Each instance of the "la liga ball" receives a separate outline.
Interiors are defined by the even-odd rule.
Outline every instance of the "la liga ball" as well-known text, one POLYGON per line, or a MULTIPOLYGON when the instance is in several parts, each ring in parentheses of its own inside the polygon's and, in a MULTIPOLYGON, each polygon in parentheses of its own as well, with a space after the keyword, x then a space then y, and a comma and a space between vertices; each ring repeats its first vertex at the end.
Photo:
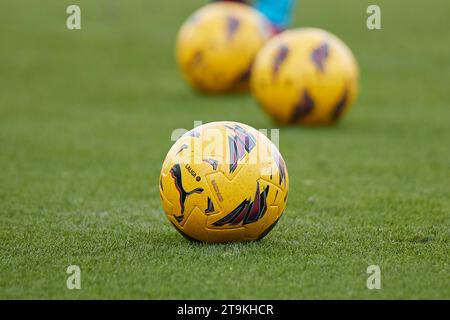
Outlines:
POLYGON ((208 94, 234 92, 248 89, 250 73, 255 56, 270 36, 270 25, 266 18, 256 10, 245 4, 221 1, 206 5, 192 14, 182 26, 178 34, 176 46, 176 57, 179 68, 186 81, 197 90, 208 94))
POLYGON ((250 126, 235 122, 212 122, 198 127, 186 133, 176 141, 168 153, 162 166, 159 185, 162 207, 169 221, 186 238, 202 242, 219 242, 250 241, 262 239, 277 223, 285 210, 289 187, 289 179, 286 165, 276 146, 264 135, 250 126))
POLYGON ((346 113, 356 98, 358 91, 359 70, 356 60, 351 51, 343 41, 325 30, 313 28, 305 28, 286 31, 270 39, 256 57, 251 77, 251 86, 252 92, 264 111, 279 123, 284 124, 319 125, 326 125, 335 123, 346 113))

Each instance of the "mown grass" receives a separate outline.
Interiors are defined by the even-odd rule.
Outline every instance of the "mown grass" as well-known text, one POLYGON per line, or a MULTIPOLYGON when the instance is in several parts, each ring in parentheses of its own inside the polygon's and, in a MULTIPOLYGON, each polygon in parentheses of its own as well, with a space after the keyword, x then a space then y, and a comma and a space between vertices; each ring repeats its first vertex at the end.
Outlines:
POLYGON ((296 9, 296 26, 316 26, 326 28, 344 39, 354 51, 362 71, 360 99, 341 124, 328 128, 281 128, 280 148, 288 167, 291 182, 289 203, 283 219, 267 238, 255 244, 195 245, 182 238, 167 221, 160 206, 157 185, 160 166, 171 144, 170 135, 174 128, 192 128, 193 121, 236 120, 262 129, 275 127, 249 96, 204 97, 192 92, 180 78, 173 60, 174 37, 184 18, 204 1, 75 1, 82 7, 82 31, 68 31, 65 27, 65 1, 1 1, 0 12, 6 13, 0 21, 0 169, 0 298, 224 298, 261 298, 284 299, 325 298, 450 298, 449 274, 450 154, 450 112, 449 23, 446 15, 450 9, 448 1, 381 1, 383 30, 370 32, 365 26, 367 1, 301 0, 296 9), (66 287, 66 267, 72 263, 82 267, 82 290, 69 291, 66 287), (371 291, 366 288, 366 268, 375 263, 382 269, 382 289, 371 291))

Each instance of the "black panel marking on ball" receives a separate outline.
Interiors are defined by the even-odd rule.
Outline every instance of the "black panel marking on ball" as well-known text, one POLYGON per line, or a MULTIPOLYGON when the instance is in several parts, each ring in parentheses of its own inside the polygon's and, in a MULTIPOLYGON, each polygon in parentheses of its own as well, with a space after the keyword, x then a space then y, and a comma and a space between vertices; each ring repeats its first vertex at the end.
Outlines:
POLYGON ((276 201, 279 191, 280 190, 276 190, 276 193, 274 199, 274 203, 276 201))
POLYGON ((289 49, 286 45, 282 44, 278 49, 273 61, 272 73, 276 76, 279 72, 282 65, 285 61, 287 58, 289 54, 289 49))
POLYGON ((260 191, 259 182, 257 182, 256 190, 254 200, 252 203, 251 199, 246 199, 240 203, 237 207, 224 217, 217 221, 212 224, 215 226, 222 226, 228 224, 236 225, 240 223, 247 224, 252 223, 258 220, 263 217, 267 209, 267 195, 269 191, 269 186, 265 187, 261 194, 260 191))
POLYGON ((228 16, 227 19, 227 37, 229 41, 233 39, 234 36, 239 28, 241 24, 240 20, 236 17, 232 16, 228 16))
POLYGON ((283 200, 283 202, 286 202, 288 197, 288 192, 286 192, 286 194, 283 200))
POLYGON ((274 147, 272 151, 276 163, 278 168, 279 174, 279 184, 281 185, 284 180, 284 185, 286 185, 286 166, 284 160, 278 150, 274 147))
POLYGON ((173 215, 177 222, 180 223, 183 221, 184 217, 184 215, 179 216, 173 215))
POLYGON ((207 210, 206 208, 205 213, 210 213, 214 211, 215 209, 214 210, 214 205, 211 199, 211 198, 208 197, 207 200, 207 210))
POLYGON ((309 114, 313 111, 315 105, 314 101, 307 90, 305 89, 302 94, 302 96, 300 102, 296 105, 293 113, 291 119, 291 123, 295 123, 299 121, 309 114))
POLYGON ((218 161, 213 159, 204 159, 203 161, 211 165, 211 166, 213 170, 217 170, 218 165, 218 161))
POLYGON ((329 44, 325 42, 315 49, 313 51, 311 54, 311 59, 314 64, 318 70, 322 73, 326 72, 325 71, 325 63, 329 55, 329 44))
POLYGON ((349 93, 348 88, 345 88, 343 93, 337 102, 332 109, 331 119, 334 121, 336 121, 342 114, 348 101, 348 97, 349 93))
POLYGON ((183 144, 177 152, 176 155, 177 155, 183 151, 184 150, 188 148, 188 145, 187 144, 183 144))
POLYGON ((246 153, 250 153, 252 149, 256 146, 256 140, 254 136, 243 128, 238 125, 234 125, 233 127, 226 125, 227 128, 233 130, 233 135, 228 135, 228 141, 230 157, 230 173, 233 173, 236 169, 239 161, 243 159, 246 153))

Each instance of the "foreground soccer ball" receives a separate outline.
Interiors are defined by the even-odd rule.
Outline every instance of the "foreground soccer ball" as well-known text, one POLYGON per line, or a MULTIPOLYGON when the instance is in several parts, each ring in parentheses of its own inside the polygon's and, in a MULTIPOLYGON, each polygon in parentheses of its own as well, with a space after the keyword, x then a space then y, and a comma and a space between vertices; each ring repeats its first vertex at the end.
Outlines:
POLYGON ((193 14, 183 25, 178 35, 176 50, 176 55, 179 67, 187 81, 196 89, 210 93, 219 93, 235 91, 248 85, 251 66, 257 53, 269 37, 269 25, 265 18, 257 11, 249 6, 240 3, 222 2, 217 2, 205 6, 193 14))
POLYGON ((334 123, 344 114, 355 99, 358 91, 358 81, 359 73, 356 61, 351 51, 340 39, 329 33, 319 29, 308 28, 288 31, 284 32, 270 40, 257 56, 252 73, 251 84, 252 92, 267 113, 280 123, 295 123, 307 125, 318 125, 334 123))
POLYGON ((288 175, 284 160, 275 145, 265 136, 258 131, 244 124, 233 122, 213 122, 196 128, 183 135, 171 148, 163 164, 160 177, 160 194, 163 208, 169 220, 181 234, 190 239, 205 242, 222 242, 258 240, 264 237, 275 225, 285 210, 288 192, 288 175))

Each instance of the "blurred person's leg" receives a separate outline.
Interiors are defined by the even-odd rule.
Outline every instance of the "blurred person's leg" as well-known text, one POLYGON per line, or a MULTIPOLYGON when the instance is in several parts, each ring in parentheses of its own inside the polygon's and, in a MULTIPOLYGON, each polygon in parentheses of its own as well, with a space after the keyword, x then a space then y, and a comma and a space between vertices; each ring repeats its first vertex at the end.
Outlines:
POLYGON ((254 1, 254 7, 260 12, 265 15, 272 24, 274 34, 278 33, 284 30, 290 26, 292 19, 292 14, 294 6, 296 0, 257 0, 253 1, 249 0, 212 0, 215 1, 220 1, 239 2, 249 4, 254 1))
POLYGON ((271 22, 273 24, 275 33, 281 32, 290 26, 292 19, 292 14, 294 6, 296 0, 256 0, 254 4, 255 8, 266 16, 271 22))
POLYGON ((212 0, 212 2, 226 1, 227 2, 239 2, 248 4, 252 1, 250 0, 212 0))

